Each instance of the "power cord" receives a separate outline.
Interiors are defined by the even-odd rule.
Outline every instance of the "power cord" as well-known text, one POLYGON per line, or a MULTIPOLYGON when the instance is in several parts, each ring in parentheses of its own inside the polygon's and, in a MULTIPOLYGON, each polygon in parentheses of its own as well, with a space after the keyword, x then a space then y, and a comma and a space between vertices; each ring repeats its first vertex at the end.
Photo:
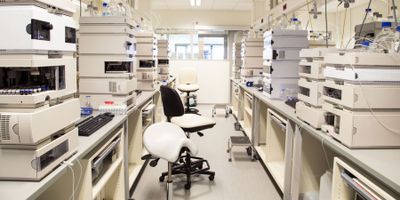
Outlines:
POLYGON ((330 169, 333 169, 333 165, 332 164, 332 168, 331 167, 331 165, 328 158, 327 152, 326 152, 324 143, 326 139, 324 138, 322 138, 321 144, 324 154, 327 165, 329 169, 330 169))
MULTIPOLYGON (((72 169, 73 164, 65 162, 64 160, 62 163, 63 164, 71 171, 72 177, 72 200, 75 200, 75 173, 73 167, 72 169)), ((71 199, 70 197, 69 199, 71 199)))
MULTIPOLYGON (((331 167, 328 156, 327 151, 326 153, 324 142, 326 139, 322 137, 322 139, 321 143, 324 154, 324 157, 328 168, 330 171, 333 167, 333 164, 331 169, 331 167)), ((301 135, 301 131, 303 130, 303 127, 299 124, 297 124, 298 130, 301 135)))
POLYGON ((397 8, 395 4, 395 0, 392 0, 393 11, 393 15, 396 27, 398 26, 398 21, 396 13, 396 10, 397 8))
POLYGON ((328 20, 327 5, 327 0, 325 0, 325 36, 326 48, 328 48, 328 39, 329 41, 328 36, 328 20))
MULTIPOLYGON (((368 12, 365 12, 365 13, 360 29, 358 35, 358 37, 360 37, 363 29, 364 27, 365 22, 368 15, 368 12)), ((371 6, 372 0, 369 0, 369 1, 368 5, 367 10, 369 10, 371 6)))
POLYGON ((80 172, 79 177, 77 183, 75 183, 75 170, 73 168, 74 164, 72 163, 68 163, 65 161, 62 162, 62 164, 66 166, 71 170, 72 178, 72 193, 68 199, 69 200, 75 200, 75 194, 77 191, 79 187, 78 187, 74 186, 77 184, 79 186, 83 173, 83 168, 78 158, 77 160, 76 160, 79 166, 80 172))

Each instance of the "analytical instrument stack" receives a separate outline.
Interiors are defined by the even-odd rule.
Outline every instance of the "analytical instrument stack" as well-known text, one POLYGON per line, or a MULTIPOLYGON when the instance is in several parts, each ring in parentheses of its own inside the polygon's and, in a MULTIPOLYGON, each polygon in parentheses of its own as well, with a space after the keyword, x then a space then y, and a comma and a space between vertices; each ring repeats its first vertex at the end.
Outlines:
POLYGON ((323 86, 325 79, 324 73, 325 67, 324 56, 328 53, 333 53, 337 51, 335 48, 315 48, 313 49, 304 49, 300 51, 300 56, 301 60, 299 64, 299 76, 300 78, 298 82, 298 99, 300 100, 296 105, 296 113, 297 117, 316 129, 320 129, 322 124, 324 123, 324 113, 322 109, 323 98, 322 100, 323 86))
POLYGON ((145 31, 140 31, 135 33, 135 35, 137 42, 137 53, 136 51, 137 59, 137 64, 138 90, 147 91, 155 90, 159 85, 158 81, 157 62, 157 40, 155 35, 153 32, 145 31))
POLYGON ((168 40, 164 39, 160 39, 157 41, 157 45, 158 53, 157 58, 159 74, 159 80, 162 81, 167 81, 169 77, 169 44, 168 40))
POLYGON ((261 38, 249 37, 242 39, 241 50, 242 66, 240 71, 241 81, 246 84, 248 85, 250 82, 250 85, 255 84, 259 84, 259 79, 261 82, 262 78, 262 65, 263 59, 262 61, 263 45, 263 39, 261 38))
POLYGON ((325 132, 349 148, 389 148, 400 147, 400 57, 398 53, 383 53, 368 51, 354 51, 350 51, 328 54, 325 57, 326 66, 325 73, 326 80, 323 85, 323 96, 324 102, 322 107, 325 113, 325 123, 321 128, 325 132))
POLYGON ((242 43, 240 42, 234 42, 232 45, 232 58, 233 62, 232 67, 232 78, 239 79, 240 79, 240 69, 242 65, 241 50, 242 43))
POLYGON ((18 1, 4 1, 0 3, 0 26, 6 29, 0 32, 0 93, 0 157, 2 161, 0 167, 0 180, 26 180, 39 181, 77 151, 78 145, 78 130, 74 123, 80 119, 79 101, 75 96, 77 91, 76 78, 76 60, 73 55, 76 50, 76 23, 72 17, 76 7, 70 1, 47 1, 35 0, 22 3, 18 1))
POLYGON ((91 16, 89 17, 80 17, 80 24, 79 53, 79 86, 81 105, 86 106, 88 100, 87 97, 90 96, 90 103, 93 108, 97 109, 101 106, 107 104, 133 106, 135 105, 136 93, 137 85, 135 61, 135 48, 134 27, 133 20, 129 18, 121 16, 91 16))
POLYGON ((263 92, 268 98, 286 100, 286 95, 296 95, 297 91, 299 75, 298 65, 300 60, 299 53, 301 49, 308 48, 308 32, 305 30, 279 29, 268 30, 264 34, 264 48, 263 57, 264 61, 263 63, 264 67, 263 76, 264 76, 263 83, 263 92))

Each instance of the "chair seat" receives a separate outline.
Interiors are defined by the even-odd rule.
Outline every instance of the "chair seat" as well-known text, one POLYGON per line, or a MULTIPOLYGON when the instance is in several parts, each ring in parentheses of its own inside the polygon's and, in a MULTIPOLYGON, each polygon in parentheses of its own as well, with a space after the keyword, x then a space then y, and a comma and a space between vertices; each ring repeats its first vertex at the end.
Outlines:
POLYGON ((177 87, 177 89, 181 91, 182 92, 194 92, 198 90, 199 90, 199 85, 197 84, 178 84, 177 87))
POLYGON ((182 128, 185 132, 195 132, 203 130, 208 128, 212 128, 216 123, 215 121, 207 117, 202 116, 195 114, 184 114, 184 115, 176 117, 171 118, 172 123, 177 125, 182 128))
POLYGON ((160 122, 162 123, 157 123, 150 126, 145 130, 143 137, 143 142, 145 147, 149 152, 152 156, 160 158, 172 163, 177 161, 180 156, 181 150, 186 147, 192 155, 196 155, 198 151, 197 147, 187 138, 183 130, 177 125, 170 123, 164 122, 160 122))

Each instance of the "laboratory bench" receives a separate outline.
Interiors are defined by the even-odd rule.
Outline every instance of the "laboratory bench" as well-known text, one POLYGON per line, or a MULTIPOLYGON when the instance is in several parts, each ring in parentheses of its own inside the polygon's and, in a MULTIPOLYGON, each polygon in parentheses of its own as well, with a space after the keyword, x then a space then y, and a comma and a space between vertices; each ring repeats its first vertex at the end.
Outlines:
MULTIPOLYGON (((252 147, 256 154, 282 194, 284 199, 299 199, 303 198, 309 194, 320 190, 320 177, 328 171, 332 172, 334 166, 340 164, 335 157, 344 161, 354 168, 362 176, 381 190, 386 192, 396 199, 400 199, 400 149, 350 149, 328 135, 319 130, 315 129, 296 117, 295 109, 286 104, 281 100, 268 99, 264 94, 253 87, 248 87, 240 82, 238 79, 231 79, 231 107, 232 113, 241 126, 241 130, 249 137, 252 142, 252 147), (251 127, 247 127, 250 122, 251 127)), ((335 179, 332 184, 338 184, 335 179)))
MULTIPOLYGON (((145 129, 150 125, 165 119, 162 110, 161 96, 158 89, 151 91, 142 91, 137 97, 135 105, 128 110, 126 115, 115 115, 111 121, 90 136, 86 137, 79 136, 79 144, 77 152, 40 181, 0 181, 0 199, 15 200, 25 199, 29 200, 38 199, 70 199, 74 186, 76 199, 96 199, 100 198, 123 199, 127 199, 131 196, 146 165, 141 157, 147 153, 143 146, 142 139, 142 135, 145 129), (114 145, 116 152, 114 160, 105 171, 103 170, 99 177, 93 177, 92 168, 93 160, 102 154, 110 145, 114 145)), ((175 78, 171 78, 168 82, 164 84, 174 87, 175 78)), ((99 114, 95 110, 94 115, 99 114)))

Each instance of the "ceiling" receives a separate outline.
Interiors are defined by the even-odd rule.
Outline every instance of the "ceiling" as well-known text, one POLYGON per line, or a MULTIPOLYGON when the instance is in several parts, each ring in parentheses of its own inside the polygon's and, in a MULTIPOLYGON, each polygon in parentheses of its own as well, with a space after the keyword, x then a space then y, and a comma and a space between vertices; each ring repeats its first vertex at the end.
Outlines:
MULTIPOLYGON (((253 0, 201 0, 201 6, 199 7, 194 7, 190 6, 190 0, 151 0, 152 2, 152 9, 159 10, 183 10, 181 9, 190 10, 190 9, 197 10, 252 10, 253 0)), ((256 0, 259 1, 264 1, 262 0, 256 0)))

